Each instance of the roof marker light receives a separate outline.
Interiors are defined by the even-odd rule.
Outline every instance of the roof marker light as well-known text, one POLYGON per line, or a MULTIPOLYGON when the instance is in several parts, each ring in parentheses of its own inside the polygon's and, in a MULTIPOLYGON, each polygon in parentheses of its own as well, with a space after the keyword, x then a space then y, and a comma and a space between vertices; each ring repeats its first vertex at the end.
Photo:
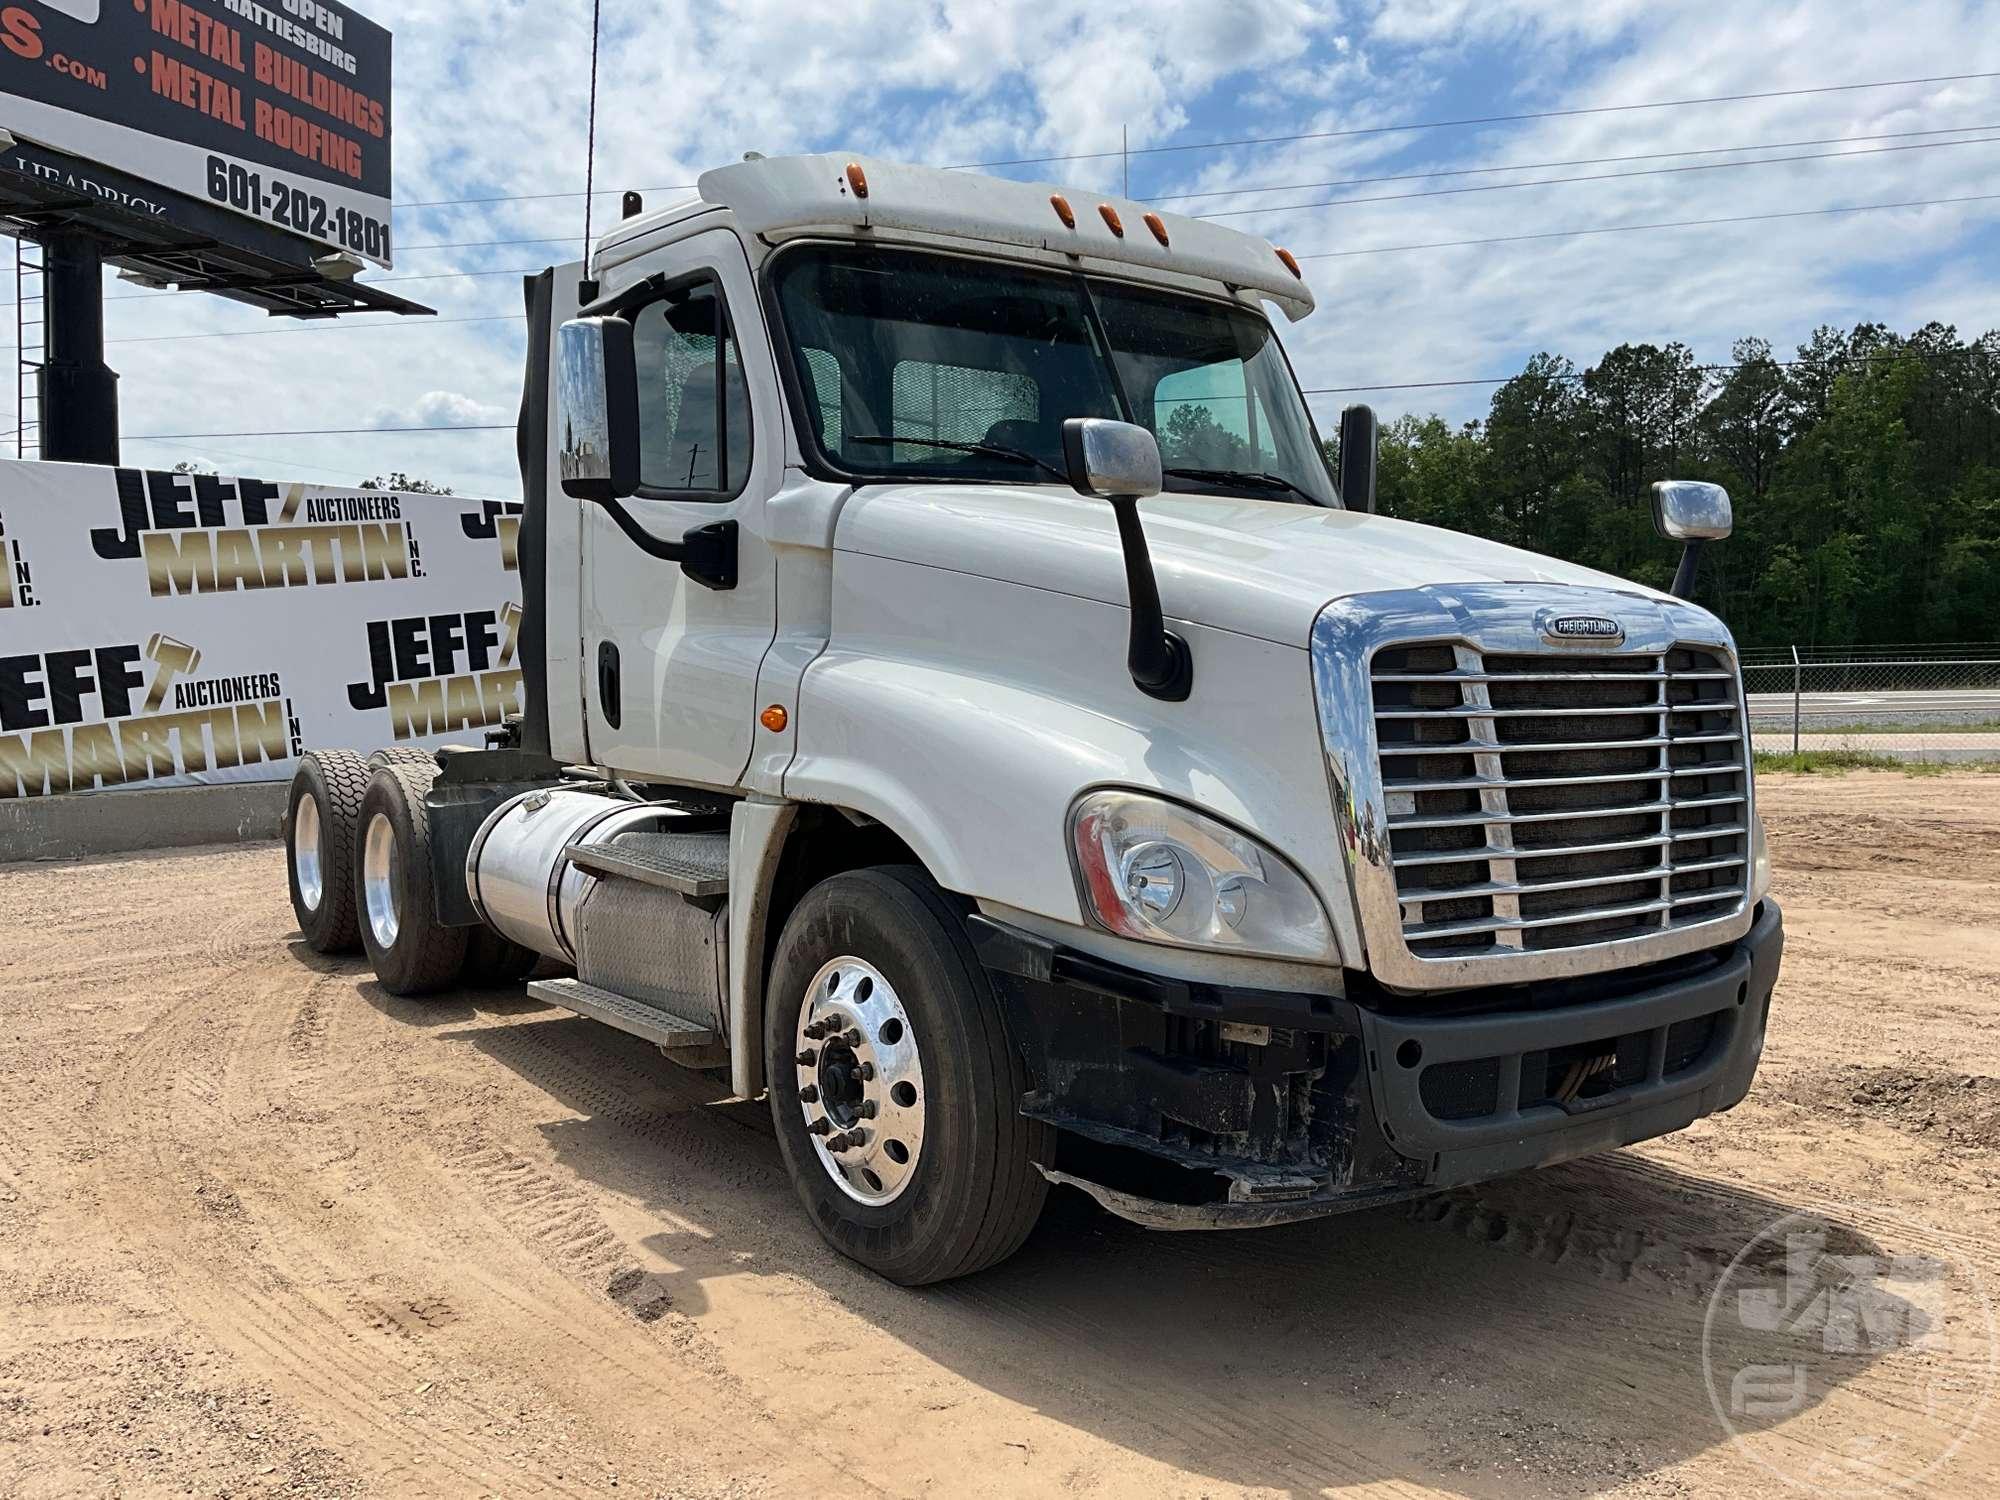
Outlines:
POLYGON ((1109 204, 1099 204, 1099 213, 1106 224, 1114 235, 1120 238, 1124 237, 1124 230, 1119 216, 1114 208, 1109 204))
POLYGON ((1294 277, 1302 280, 1302 271, 1296 258, 1289 250, 1282 248, 1276 248, 1277 258, 1281 261, 1294 277))
POLYGON ((856 162, 851 162, 846 165, 845 176, 848 185, 856 198, 865 200, 869 194, 867 178, 861 166, 856 162))
POLYGON ((1059 219, 1066 228, 1074 229, 1076 224, 1075 215, 1067 199, 1060 194, 1052 194, 1049 201, 1059 219))
POLYGON ((1143 217, 1143 221, 1161 246, 1166 248, 1169 244, 1169 237, 1164 223, 1158 213, 1148 212, 1143 217))

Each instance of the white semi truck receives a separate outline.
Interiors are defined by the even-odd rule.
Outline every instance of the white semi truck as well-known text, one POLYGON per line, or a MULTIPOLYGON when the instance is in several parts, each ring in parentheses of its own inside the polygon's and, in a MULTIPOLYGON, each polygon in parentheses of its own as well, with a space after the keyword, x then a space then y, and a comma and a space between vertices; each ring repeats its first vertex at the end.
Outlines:
MULTIPOLYGON (((303 933, 322 952, 362 946, 394 994, 543 974, 529 993, 650 1040, 681 1064, 724 1070, 737 1096, 767 1094, 782 1154, 813 1223, 840 1252, 910 1285, 976 1272, 1019 1246, 1052 1183, 1073 1183, 1115 1213, 1163 1229, 1271 1224, 1383 1203, 1664 1134, 1739 1101, 1756 1071, 1783 940, 1759 826, 1736 652, 1720 620, 1674 596, 1478 539, 1372 515, 1373 418, 1349 413, 1337 485, 1265 305, 1300 319, 1315 302, 1294 258, 1260 239, 1102 195, 841 157, 752 160, 703 175, 696 197, 649 214, 635 200, 589 261, 529 278, 530 348, 521 424, 524 715, 487 749, 309 754, 294 783, 288 827, 292 898, 303 933)), ((1655 519, 1689 549, 1729 531, 1727 496, 1707 485, 1661 484, 1655 519)))

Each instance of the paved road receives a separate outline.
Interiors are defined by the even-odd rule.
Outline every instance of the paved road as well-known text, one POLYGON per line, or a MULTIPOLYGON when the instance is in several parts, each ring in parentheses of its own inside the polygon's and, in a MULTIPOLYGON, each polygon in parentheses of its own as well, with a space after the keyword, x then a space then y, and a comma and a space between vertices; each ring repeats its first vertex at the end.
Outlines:
MULTIPOLYGON (((2000 689, 1942 689, 1898 692, 1804 692, 1799 701, 1801 719, 1808 725, 1893 724, 1944 725, 1991 721, 2000 723, 2000 689)), ((1752 722, 1760 726, 1790 725, 1794 711, 1792 694, 1754 692, 1747 694, 1752 722)))

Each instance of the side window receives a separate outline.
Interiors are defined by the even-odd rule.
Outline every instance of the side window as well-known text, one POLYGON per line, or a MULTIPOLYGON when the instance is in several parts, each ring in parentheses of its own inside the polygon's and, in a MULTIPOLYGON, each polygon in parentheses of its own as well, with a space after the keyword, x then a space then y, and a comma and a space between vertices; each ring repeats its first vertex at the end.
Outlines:
POLYGON ((634 340, 639 383, 642 494, 734 495, 747 482, 751 447, 750 411, 744 374, 719 289, 712 281, 688 286, 642 308, 634 317, 634 340))

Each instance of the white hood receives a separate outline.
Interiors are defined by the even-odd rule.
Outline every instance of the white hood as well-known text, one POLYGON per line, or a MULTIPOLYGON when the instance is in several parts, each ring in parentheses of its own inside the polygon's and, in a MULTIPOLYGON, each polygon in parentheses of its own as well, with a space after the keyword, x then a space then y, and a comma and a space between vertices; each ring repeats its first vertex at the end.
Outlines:
MULTIPOLYGON (((1374 516, 1287 503, 1206 495, 1163 494, 1140 505, 1165 613, 1173 618, 1305 648, 1314 620, 1329 601, 1349 595, 1430 585, 1504 582, 1617 590, 1654 600, 1665 596, 1616 577, 1452 531, 1374 516)), ((864 553, 1124 605, 1128 597, 1115 523, 1108 505, 1053 486, 867 485, 854 494, 839 515, 836 550, 864 553)))

